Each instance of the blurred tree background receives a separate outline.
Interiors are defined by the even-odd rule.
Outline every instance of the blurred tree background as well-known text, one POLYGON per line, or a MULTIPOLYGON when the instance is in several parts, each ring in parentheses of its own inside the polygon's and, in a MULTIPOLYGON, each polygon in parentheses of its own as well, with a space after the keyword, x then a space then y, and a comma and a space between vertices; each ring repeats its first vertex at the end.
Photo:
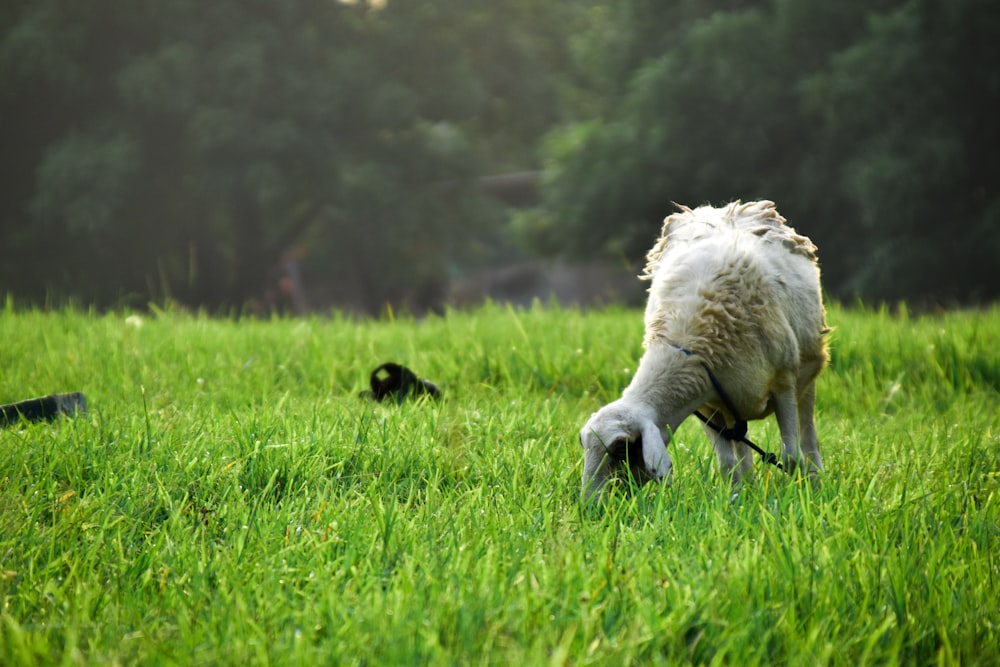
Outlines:
POLYGON ((1000 297, 994 266, 1000 255, 1000 188, 996 186, 1000 90, 1000 10, 992 0, 677 0, 550 0, 396 0, 341 2, 326 0, 130 0, 2 0, 0 21, 0 290, 34 304, 69 298, 107 308, 169 299, 214 310, 280 303, 279 281, 302 275, 315 300, 376 314, 387 303, 418 310, 439 306, 454 275, 528 254, 583 260, 598 256, 637 265, 675 201, 691 205, 766 197, 819 245, 827 289, 835 298, 904 299, 952 305, 1000 297), (526 209, 524 189, 513 194, 488 176, 542 170, 534 208, 526 209))
POLYGON ((688 204, 764 198, 775 200, 786 218, 819 245, 826 290, 835 297, 947 304, 995 299, 1000 293, 995 265, 1000 257, 1000 188, 997 181, 1000 141, 1000 6, 990 0, 850 0, 832 3, 821 0, 743 0, 658 2, 654 0, 632 0, 598 10, 605 18, 575 50, 589 73, 587 117, 553 131, 545 144, 544 207, 519 218, 520 231, 541 248, 575 253, 610 252, 636 258, 649 244, 653 222, 671 210, 670 200, 688 204))

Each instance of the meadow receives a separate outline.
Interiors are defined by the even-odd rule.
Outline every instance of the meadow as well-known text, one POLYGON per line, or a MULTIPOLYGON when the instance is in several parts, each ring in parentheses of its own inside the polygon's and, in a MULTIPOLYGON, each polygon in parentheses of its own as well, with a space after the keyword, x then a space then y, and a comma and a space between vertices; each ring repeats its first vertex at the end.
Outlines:
MULTIPOLYGON (((304 319, 225 319, 170 310, 139 314, 23 310, 8 300, 0 309, 0 404, 62 391, 83 391, 90 405, 86 415, 0 429, 0 665, 404 665, 630 665, 756 665, 1000 665, 1000 308, 932 314, 830 306, 832 362, 818 383, 817 425, 827 470, 818 488, 756 465, 757 478, 734 495, 717 473, 713 451, 693 418, 682 424, 670 446, 675 468, 672 485, 616 486, 603 507, 582 507, 579 429, 591 412, 620 394, 641 356, 642 312, 619 308, 586 312, 543 305, 520 311, 497 305, 418 320, 402 317, 360 321, 337 315, 304 319), (361 397, 373 367, 392 359, 439 384, 444 398, 383 405, 361 397)), ((770 421, 751 423, 750 438, 772 451, 778 448, 777 427, 770 421)))

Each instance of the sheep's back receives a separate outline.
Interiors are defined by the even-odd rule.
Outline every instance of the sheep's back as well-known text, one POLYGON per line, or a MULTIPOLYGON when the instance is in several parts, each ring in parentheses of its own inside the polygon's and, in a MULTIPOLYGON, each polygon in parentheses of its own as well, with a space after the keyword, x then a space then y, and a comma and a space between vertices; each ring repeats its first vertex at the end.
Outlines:
POLYGON ((679 226, 675 221, 665 224, 665 233, 651 252, 658 251, 647 268, 647 278, 652 280, 646 312, 646 347, 659 341, 687 347, 715 365, 731 365, 741 358, 765 356, 775 363, 796 363, 799 354, 824 355, 822 335, 826 330, 814 245, 785 224, 769 202, 756 202, 746 205, 731 205, 725 209, 682 211, 679 226))
POLYGON ((647 263, 642 278, 651 279, 664 258, 686 252, 684 247, 730 232, 742 232, 758 238, 762 243, 779 246, 789 253, 802 256, 814 263, 817 261, 816 248, 809 238, 798 234, 778 212, 773 202, 764 200, 745 203, 737 201, 721 208, 702 206, 694 210, 677 204, 679 211, 665 218, 659 238, 647 254, 647 263))

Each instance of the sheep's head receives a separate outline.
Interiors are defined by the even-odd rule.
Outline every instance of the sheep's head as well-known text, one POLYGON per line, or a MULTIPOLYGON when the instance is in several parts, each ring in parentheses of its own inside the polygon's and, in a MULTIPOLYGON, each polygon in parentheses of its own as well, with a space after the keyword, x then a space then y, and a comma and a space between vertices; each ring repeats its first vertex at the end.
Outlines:
POLYGON ((579 434, 584 453, 583 494, 587 500, 599 495, 606 482, 618 472, 628 469, 635 480, 641 484, 651 480, 669 479, 672 465, 664 440, 652 417, 645 414, 643 410, 619 400, 606 406, 592 415, 579 434))

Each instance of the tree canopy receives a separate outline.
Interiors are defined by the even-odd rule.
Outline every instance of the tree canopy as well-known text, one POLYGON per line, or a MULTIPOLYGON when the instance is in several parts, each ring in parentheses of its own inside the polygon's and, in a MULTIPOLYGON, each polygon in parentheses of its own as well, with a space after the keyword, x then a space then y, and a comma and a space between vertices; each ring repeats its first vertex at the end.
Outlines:
POLYGON ((818 0, 778 0, 659 3, 646 0, 621 2, 583 41, 578 62, 592 74, 593 115, 552 132, 545 147, 547 181, 543 208, 521 218, 522 233, 545 249, 576 254, 617 253, 635 261, 650 244, 673 201, 688 204, 758 198, 774 199, 791 222, 819 244, 828 289, 837 296, 878 299, 969 300, 996 298, 1000 290, 992 265, 1000 254, 1000 191, 995 182, 1000 101, 999 14, 987 0, 887 0, 829 3, 818 0))
POLYGON ((103 307, 169 298, 218 309, 266 299, 286 266, 303 271, 336 302, 374 313, 388 302, 420 308, 440 302, 448 277, 520 245, 532 253, 581 259, 605 255, 638 264, 674 201, 688 205, 771 198, 791 223, 818 243, 828 291, 838 298, 980 301, 1000 296, 992 265, 1000 254, 1000 192, 995 183, 1000 97, 1000 15, 989 0, 685 0, 678 1, 384 0, 380 2, 312 0, 131 1, 9 0, 0 6, 0 289, 31 302, 67 296, 103 307), (543 170, 540 206, 516 216, 483 192, 516 181, 524 205, 525 170, 543 170), (516 179, 480 179, 517 171, 516 179))
POLYGON ((236 306, 260 294, 283 254, 298 246, 326 283, 344 285, 363 309, 376 310, 386 301, 422 300, 421 292, 437 290, 451 262, 460 262, 497 211, 465 185, 477 174, 522 163, 556 113, 554 73, 562 57, 562 40, 554 38, 569 3, 554 3, 541 11, 525 0, 473 4, 447 0, 370 5, 319 0, 261 0, 93 2, 83 5, 65 0, 31 0, 6 4, 0 51, 4 197, 0 207, 0 277, 11 291, 29 297, 72 293, 104 305, 167 296, 198 304, 236 306))

